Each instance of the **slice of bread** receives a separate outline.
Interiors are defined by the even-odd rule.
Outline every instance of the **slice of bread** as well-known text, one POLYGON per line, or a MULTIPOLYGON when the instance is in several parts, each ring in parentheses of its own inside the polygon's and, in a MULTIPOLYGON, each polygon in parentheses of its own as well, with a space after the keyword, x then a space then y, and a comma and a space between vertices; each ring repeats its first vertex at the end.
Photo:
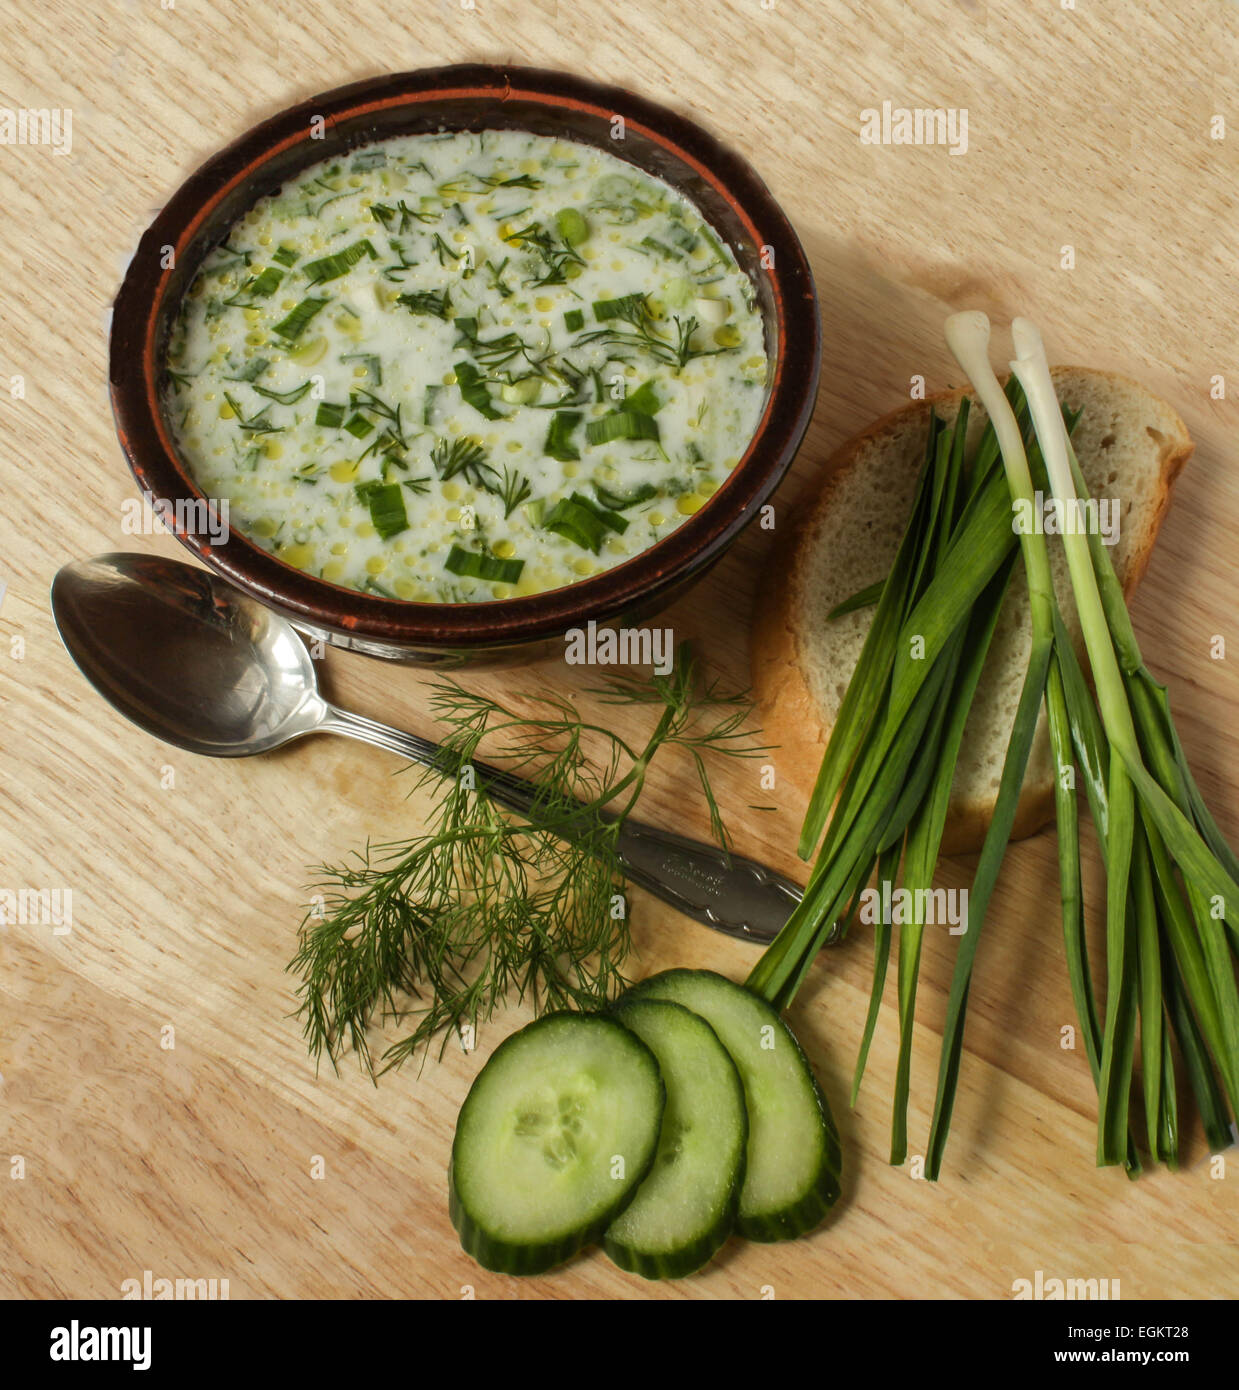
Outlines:
MULTIPOLYGON (((779 774, 807 795, 872 619, 872 607, 827 622, 826 614, 849 596, 886 575, 907 522, 932 410, 953 423, 963 392, 956 390, 913 403, 881 419, 842 447, 825 465, 821 491, 801 506, 794 534, 781 536, 755 611, 751 671, 765 738, 775 745, 779 774)), ((1183 421, 1171 407, 1126 378, 1084 368, 1058 367, 1052 372, 1060 402, 1084 410, 1072 439, 1092 495, 1118 500, 1119 538, 1110 553, 1128 595, 1143 575, 1177 475, 1194 449, 1183 421)), ((1017 565, 965 731, 941 850, 949 854, 979 850, 990 820, 1031 645, 1029 605, 1023 567, 1017 565)), ((1053 816, 1053 767, 1043 710, 1013 829, 1013 839, 1033 834, 1053 816)), ((1078 653, 1084 652, 1060 537, 1047 536, 1060 606, 1078 653)), ((969 425, 970 450, 984 428, 986 413, 973 397, 969 425)))

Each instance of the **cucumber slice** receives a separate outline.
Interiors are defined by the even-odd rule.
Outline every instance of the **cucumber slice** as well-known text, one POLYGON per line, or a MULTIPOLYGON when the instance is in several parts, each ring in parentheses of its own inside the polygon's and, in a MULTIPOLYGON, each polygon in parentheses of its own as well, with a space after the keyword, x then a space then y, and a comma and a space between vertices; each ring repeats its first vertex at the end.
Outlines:
POLYGON ((662 998, 679 1003, 706 1018, 733 1058, 742 1080, 749 1122, 746 1171, 736 1223, 737 1232, 754 1241, 771 1241, 794 1238, 818 1225, 838 1196, 841 1155, 837 1134, 827 1104, 804 1054, 781 1016, 756 994, 713 972, 677 968, 646 979, 627 994, 625 999, 662 998))
POLYGON ((449 1172, 450 1215, 465 1250, 487 1269, 517 1274, 538 1273, 564 1261, 602 1234, 635 1193, 655 1155, 666 1093, 654 1055, 638 1036, 607 1015, 550 1013, 503 1041, 475 1079, 458 1117, 449 1172))
POLYGON ((607 1254, 620 1267, 650 1279, 681 1277, 701 1267, 716 1253, 733 1228, 743 1177, 748 1131, 743 1089, 736 1065, 706 1020, 673 1002, 653 999, 624 999, 617 1005, 616 1016, 648 1045, 659 1063, 667 1094, 656 1159, 632 1201, 609 1228, 603 1242, 607 1254))

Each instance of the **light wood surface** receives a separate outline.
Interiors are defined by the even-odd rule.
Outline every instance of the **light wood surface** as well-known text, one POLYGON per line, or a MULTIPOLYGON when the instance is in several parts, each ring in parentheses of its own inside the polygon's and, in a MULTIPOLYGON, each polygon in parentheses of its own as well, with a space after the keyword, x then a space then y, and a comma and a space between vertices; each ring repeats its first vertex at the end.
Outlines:
MULTIPOLYGON (((1060 1028, 1074 1021, 1056 914, 1055 845, 1050 833, 1012 849, 978 959, 959 1102, 943 1181, 931 1185, 885 1163, 896 1033, 889 987, 865 1087, 853 1112, 846 1096, 866 1002, 871 950, 863 935, 820 961, 792 1014, 843 1128, 846 1194, 828 1228, 787 1248, 733 1245, 700 1278, 652 1287, 593 1255, 526 1283, 482 1272, 460 1252, 446 1213, 444 1174, 455 1113, 478 1066, 522 1016, 514 1012, 483 1032, 478 1050, 370 1083, 353 1067, 316 1077, 291 1013, 290 957, 310 865, 418 827, 418 809, 389 754, 326 738, 243 764, 193 758, 153 742, 102 705, 61 650, 48 613, 48 584, 64 561, 142 545, 173 556, 173 540, 124 536, 120 504, 134 492, 111 427, 105 392, 107 311, 131 247, 151 214, 198 162, 261 118, 315 92, 381 71, 467 59, 511 60, 601 75, 694 115, 757 165, 806 243, 821 294, 826 347, 817 417, 778 507, 785 522, 835 444, 905 398, 917 373, 934 389, 952 382, 941 319, 963 306, 1039 319, 1054 357, 1134 374, 1180 409, 1197 443, 1133 613, 1150 665, 1170 682, 1184 742, 1222 827, 1239 841, 1239 693, 1234 660, 1210 654, 1216 634, 1237 651, 1235 535, 1239 520, 1239 314, 1234 191, 1239 185, 1239 6, 1214 0, 1150 7, 1142 3, 782 0, 673 5, 647 0, 233 3, 143 0, 5 7, 0 105, 73 109, 73 152, 0 146, 0 746, 3 750, 0 887, 71 887, 73 928, 0 927, 0 1295, 117 1297, 126 1278, 228 1278, 231 1296, 734 1298, 859 1296, 1010 1297, 1014 1280, 1045 1275, 1119 1279, 1123 1296, 1235 1296, 1239 1158, 1219 1178, 1197 1133, 1182 1172, 1128 1180, 1093 1166, 1095 1099, 1083 1051, 1060 1048, 1060 1028), (861 145, 860 111, 883 103, 967 108, 969 151, 861 145)), ((736 682, 747 682, 746 625, 757 575, 780 535, 752 531, 666 620, 736 682)), ((754 954, 636 895, 637 973, 691 963, 743 978, 754 954)), ((790 872, 802 804, 757 788, 755 766, 719 772, 739 848, 790 872)), ((341 704, 429 733, 424 677, 411 670, 334 654, 328 676, 341 704)), ((927 936, 911 1118, 912 1151, 924 1145, 952 940, 927 936)), ((654 775, 644 816, 702 836, 707 828, 685 764, 671 759, 654 775)), ((490 692, 590 684, 554 662, 470 679, 490 692)), ((965 886, 967 865, 946 864, 942 883, 965 886)))

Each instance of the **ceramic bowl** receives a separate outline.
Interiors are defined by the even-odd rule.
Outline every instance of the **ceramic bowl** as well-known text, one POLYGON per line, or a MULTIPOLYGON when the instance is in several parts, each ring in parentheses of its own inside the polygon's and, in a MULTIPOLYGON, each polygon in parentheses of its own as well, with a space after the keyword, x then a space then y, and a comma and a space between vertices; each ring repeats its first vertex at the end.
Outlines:
POLYGON ((621 89, 560 72, 517 67, 459 65, 377 77, 322 94, 266 120, 209 160, 176 191, 142 237, 115 302, 110 343, 110 391, 120 442, 138 485, 160 501, 201 498, 163 418, 160 403, 165 345, 181 299, 205 257, 250 207, 310 165, 378 139, 441 130, 520 129, 597 146, 670 184, 697 206, 754 285, 772 367, 761 423, 738 465, 702 508, 658 543, 606 572, 536 595, 462 604, 406 602, 345 588, 297 570, 235 530, 223 545, 179 527, 177 537, 206 564, 313 635, 368 654, 434 664, 529 654, 592 620, 598 623, 634 623, 657 612, 719 559, 744 527, 754 521, 793 461, 815 403, 820 353, 819 315, 812 274, 799 239, 753 167, 686 116, 621 89))

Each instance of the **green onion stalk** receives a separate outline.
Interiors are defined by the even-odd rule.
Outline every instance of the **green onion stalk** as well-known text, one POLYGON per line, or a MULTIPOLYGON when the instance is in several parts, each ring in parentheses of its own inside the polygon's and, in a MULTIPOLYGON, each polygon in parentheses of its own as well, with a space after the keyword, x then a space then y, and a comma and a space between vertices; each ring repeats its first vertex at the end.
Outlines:
MULTIPOLYGON (((964 466, 969 407, 964 400, 951 430, 934 416, 908 528, 877 599, 877 608, 857 668, 840 710, 805 819, 800 853, 816 857, 803 900, 749 977, 748 985, 777 1007, 787 1008, 825 939, 849 929, 861 892, 873 874, 892 884, 902 858, 903 882, 919 915, 937 864, 953 776, 965 726, 1014 566, 1016 545, 999 443, 992 424, 983 433, 969 467, 964 466)), ((899 934, 900 1056, 892 1121, 891 1161, 903 1162, 907 1149, 906 1119, 916 984, 924 922, 918 914, 899 934)), ((890 946, 888 923, 876 930, 874 985, 852 1091, 859 1088, 880 1003, 890 946)), ((990 852, 985 874, 995 877, 1010 824, 990 852)), ((1010 385, 1017 409, 1027 422, 1017 384, 1010 385)), ((841 612, 864 603, 863 596, 841 606, 841 612)))
MULTIPOLYGON (((1101 1062, 1098 1162, 1117 1163, 1132 1070, 1135 1017, 1140 1021, 1142 1086, 1149 1151, 1172 1162, 1177 1156, 1177 1104, 1166 1027, 1176 1027, 1211 1142, 1226 1142, 1223 1107, 1202 1041, 1212 1054, 1232 1109, 1239 1107, 1239 999, 1234 970, 1235 935, 1226 915, 1239 900, 1239 866, 1204 806, 1175 731, 1166 694, 1145 668, 1113 566, 1099 539, 1067 525, 1063 542, 1109 756, 1108 802, 1104 846, 1107 881, 1106 946, 1108 992, 1101 1062)), ((1016 319, 1011 327, 1018 357, 1011 367, 1024 388, 1041 445, 1050 487, 1064 516, 1076 510, 1083 478, 1059 416, 1041 337, 1029 320, 1016 319)))
MULTIPOLYGON (((975 872, 949 996, 925 1172, 934 1179, 940 1172, 958 1082, 968 993, 980 936, 1011 832, 1041 706, 1045 705, 1054 760, 1062 924, 1069 979, 1099 1100, 1098 1161, 1141 1171, 1128 1108, 1139 1027, 1141 1079, 1149 1153, 1160 1162, 1177 1162, 1179 1121, 1171 1036, 1177 1043, 1212 1146, 1226 1146, 1230 1109, 1239 1109, 1239 1002, 1232 957, 1238 941, 1225 909, 1239 891, 1239 864, 1204 805, 1175 732, 1166 694, 1144 667, 1113 566, 1100 537, 1064 528, 1068 564, 1096 693, 1094 699, 1057 605, 1045 535, 1023 527, 1018 544, 1028 582, 1032 636, 1030 655, 991 822, 975 872), (1083 785, 1107 869, 1105 1009, 1096 1002, 1086 949, 1077 780, 1083 785)), ((749 987, 780 1009, 788 1007, 823 943, 847 931, 867 882, 892 883, 901 866, 917 915, 900 930, 898 985, 900 1043, 892 1120, 891 1162, 906 1159, 912 1028, 924 921, 919 913, 934 875, 962 736, 1016 558, 1012 505, 1033 506, 1036 490, 1051 492, 1069 515, 1084 484, 1069 438, 1079 415, 1060 408, 1035 328, 1016 320, 1017 361, 1004 391, 988 363, 989 323, 983 314, 965 312, 947 321, 947 340, 990 418, 969 466, 964 462, 969 402, 963 400, 952 431, 934 415, 909 523, 887 578, 839 606, 830 617, 876 602, 875 615, 834 727, 804 821, 799 852, 814 862, 803 900, 748 978, 749 987)), ((880 1008, 891 947, 890 923, 875 926, 874 980, 851 1094, 855 1103, 880 1008)))
MULTIPOLYGON (((974 962, 982 928, 1013 826, 1053 656, 1056 603, 1048 551, 1044 536, 1034 527, 1021 531, 1020 544, 1027 579, 1032 631, 1030 655, 1001 775, 996 805, 982 848, 968 902, 967 930, 961 937, 947 1007, 937 1089, 926 1166, 929 1177, 938 1177, 957 1088, 965 1015, 974 962)), ((1033 509, 1035 493, 1021 429, 988 360, 989 320, 983 313, 973 311, 953 315, 944 327, 948 346, 971 381, 994 426, 1004 466, 1011 503, 1033 509)))

